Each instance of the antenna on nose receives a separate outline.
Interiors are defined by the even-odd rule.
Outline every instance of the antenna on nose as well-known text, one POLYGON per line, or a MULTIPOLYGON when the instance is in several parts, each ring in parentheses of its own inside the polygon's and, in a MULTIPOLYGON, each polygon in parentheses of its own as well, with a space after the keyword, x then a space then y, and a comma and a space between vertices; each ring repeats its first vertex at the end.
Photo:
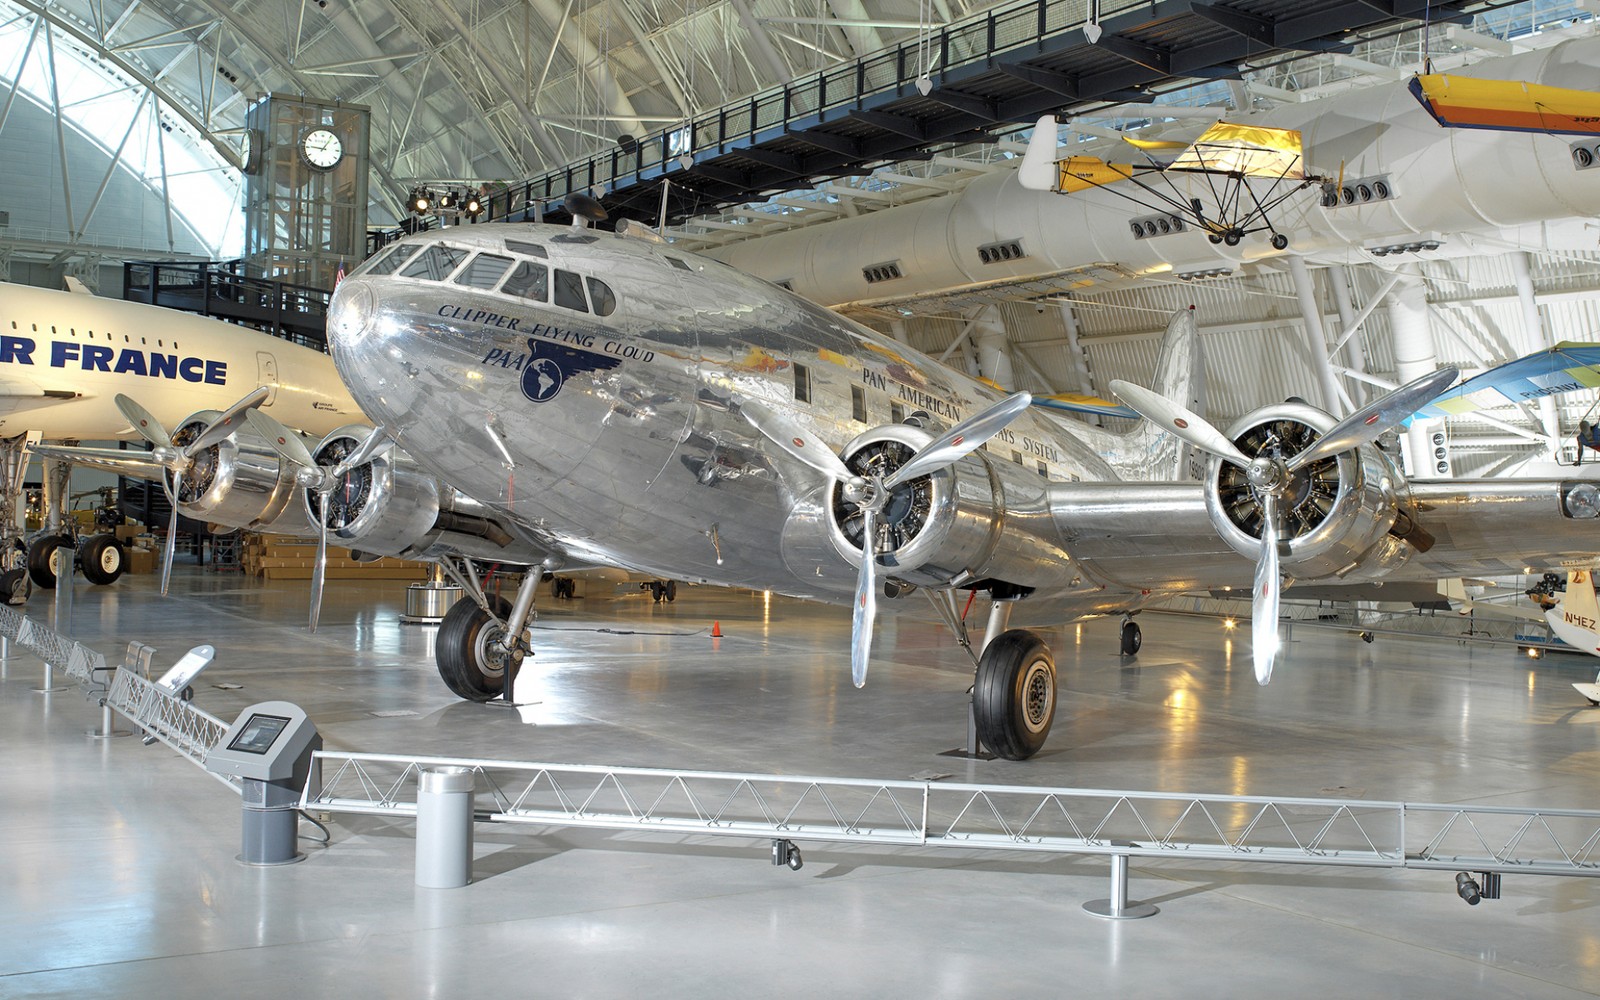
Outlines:
POLYGON ((608 212, 597 199, 585 192, 572 192, 564 198, 563 205, 572 216, 574 228, 586 228, 590 222, 599 222, 608 218, 608 212))

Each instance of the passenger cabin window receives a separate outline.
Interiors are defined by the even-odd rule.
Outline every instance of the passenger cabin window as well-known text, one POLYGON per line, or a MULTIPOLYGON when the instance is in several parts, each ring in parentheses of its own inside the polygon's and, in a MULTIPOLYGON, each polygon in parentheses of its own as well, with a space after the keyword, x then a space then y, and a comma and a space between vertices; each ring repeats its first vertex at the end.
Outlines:
POLYGON ((610 287, 598 278, 590 277, 588 281, 589 292, 594 312, 597 316, 607 316, 614 312, 616 307, 616 298, 610 287))
POLYGON ((904 421, 905 413, 904 405, 895 402, 891 402, 890 411, 890 419, 891 423, 900 423, 904 421))
POLYGON ((429 247, 399 271, 399 277, 416 278, 437 281, 444 281, 468 255, 467 251, 458 248, 437 244, 429 247))
POLYGON ((512 263, 512 258, 484 253, 473 258, 455 280, 455 284, 484 289, 490 289, 496 285, 512 263))
POLYGON ((794 382, 794 396, 797 401, 804 402, 810 402, 812 398, 811 383, 811 376, 808 366, 798 363, 793 364, 794 382))
POLYGON ((541 245, 506 239, 505 244, 508 251, 527 256, 546 260, 549 256, 541 245))
POLYGON ((1037 470, 1040 476, 1044 477, 1048 477, 1048 473, 1047 464, 1042 460, 1037 463, 1037 470))
POLYGON ((576 273, 558 269, 555 271, 554 292, 554 302, 557 306, 581 312, 589 312, 583 288, 582 277, 576 273))
POLYGON ((1012 451, 1011 456, 1013 462, 1020 466, 1024 466, 1024 461, 1022 455, 1019 451, 1012 451))
POLYGON ((864 387, 856 385, 851 387, 852 419, 858 422, 865 423, 867 419, 867 413, 864 387))
POLYGON ((413 255, 418 248, 416 244, 393 245, 384 250, 353 271, 351 276, 366 274, 375 275, 389 275, 395 271, 413 255))
POLYGON ((501 292, 534 301, 547 302, 549 297, 548 282, 548 269, 545 265, 527 261, 518 261, 503 284, 501 292))

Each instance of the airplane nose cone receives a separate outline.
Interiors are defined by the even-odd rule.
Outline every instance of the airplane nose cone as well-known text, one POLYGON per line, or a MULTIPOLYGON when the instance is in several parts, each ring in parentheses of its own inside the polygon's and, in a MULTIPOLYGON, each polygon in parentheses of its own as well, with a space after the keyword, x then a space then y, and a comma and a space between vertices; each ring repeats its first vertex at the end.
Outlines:
POLYGON ((329 305, 327 328, 330 341, 350 343, 358 339, 368 330, 375 312, 375 298, 368 284, 363 281, 346 279, 336 290, 329 305))

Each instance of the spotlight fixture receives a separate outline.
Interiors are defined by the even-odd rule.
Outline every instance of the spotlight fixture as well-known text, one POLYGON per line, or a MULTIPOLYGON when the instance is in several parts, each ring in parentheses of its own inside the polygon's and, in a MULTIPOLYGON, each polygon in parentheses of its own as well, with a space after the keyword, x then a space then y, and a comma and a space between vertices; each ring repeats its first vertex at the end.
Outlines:
POLYGON ((430 191, 420 188, 412 189, 408 202, 408 205, 411 211, 418 215, 427 214, 433 207, 434 201, 430 191))
POLYGON ((459 197, 457 194, 451 191, 445 191, 439 196, 438 203, 440 209, 450 209, 456 205, 459 197))
POLYGON ((1443 242, 1440 238, 1429 236, 1417 240, 1364 248, 1369 253, 1377 257, 1434 251, 1440 250, 1443 242))
POLYGON ((483 212, 483 204, 476 195, 467 195, 462 206, 462 212, 470 218, 475 218, 483 212))

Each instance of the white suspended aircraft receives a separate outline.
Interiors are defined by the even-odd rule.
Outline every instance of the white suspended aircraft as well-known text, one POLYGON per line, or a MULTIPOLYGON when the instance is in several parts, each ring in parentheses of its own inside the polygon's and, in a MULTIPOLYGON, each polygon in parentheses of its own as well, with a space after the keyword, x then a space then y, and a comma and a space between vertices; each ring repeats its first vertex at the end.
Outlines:
MULTIPOLYGON (((1540 606, 1539 610, 1521 605, 1474 599, 1464 580, 1441 580, 1438 585, 1439 591, 1461 615, 1480 612, 1547 624, 1554 636, 1574 651, 1600 657, 1600 601, 1597 597, 1593 569, 1575 568, 1568 571, 1565 588, 1560 590, 1560 577, 1554 573, 1546 573, 1542 582, 1526 592, 1540 606)), ((1573 687, 1594 705, 1600 705, 1600 675, 1594 683, 1574 682, 1573 687)))
MULTIPOLYGON (((1152 391, 1121 383, 1115 391, 1148 418, 1124 436, 1069 422, 958 373, 769 283, 650 239, 538 225, 490 225, 410 236, 358 268, 338 289, 330 310, 329 341, 340 373, 377 431, 341 456, 309 455, 261 413, 246 418, 320 497, 338 498, 354 547, 436 517, 435 497, 416 483, 447 484, 486 517, 542 551, 546 569, 570 562, 611 564, 658 576, 764 589, 853 605, 852 679, 864 683, 877 610, 933 612, 964 638, 955 595, 980 590, 993 599, 986 645, 977 660, 974 707, 982 743, 1005 758, 1026 758, 1042 747, 1056 712, 1055 668, 1045 641, 1011 622, 1053 624, 1088 615, 1123 614, 1122 652, 1137 653, 1140 632, 1130 615, 1165 594, 1254 583, 1254 666, 1264 684, 1276 660, 1279 592, 1294 580, 1368 588, 1386 581, 1504 573, 1600 549, 1600 491, 1592 484, 1557 480, 1408 482, 1375 439, 1455 381, 1451 368, 1414 381, 1343 420, 1298 402, 1263 406, 1221 433, 1197 413, 1201 362, 1192 316, 1180 313, 1165 337, 1152 391), (1185 443, 1211 456, 1201 482, 1180 480, 1185 443), (405 475, 379 468, 391 440, 416 464, 405 475)), ((534 573, 508 606, 474 587, 470 552, 439 555, 470 595, 446 616, 435 654, 443 680, 456 694, 481 701, 510 693, 509 679, 528 652, 534 573)))
MULTIPOLYGON (((59 520, 23 551, 17 517, 29 447, 42 441, 135 440, 147 434, 117 406, 116 397, 122 393, 142 400, 144 417, 158 427, 199 422, 186 440, 248 392, 259 389, 259 404, 285 423, 319 435, 362 417, 326 354, 250 329, 187 313, 87 294, 0 283, 0 571, 0 593, 9 604, 25 600, 29 583, 54 587, 56 550, 64 543, 59 520)), ((122 572, 123 550, 112 534, 83 539, 79 554, 85 577, 95 583, 111 583, 122 572)), ((65 464, 58 464, 47 446, 33 448, 46 462, 47 502, 64 505, 65 464)), ((116 471, 130 471, 128 461, 150 462, 150 455, 106 449, 116 471)), ((206 518, 207 498, 196 478, 184 492, 199 517, 206 518)))

